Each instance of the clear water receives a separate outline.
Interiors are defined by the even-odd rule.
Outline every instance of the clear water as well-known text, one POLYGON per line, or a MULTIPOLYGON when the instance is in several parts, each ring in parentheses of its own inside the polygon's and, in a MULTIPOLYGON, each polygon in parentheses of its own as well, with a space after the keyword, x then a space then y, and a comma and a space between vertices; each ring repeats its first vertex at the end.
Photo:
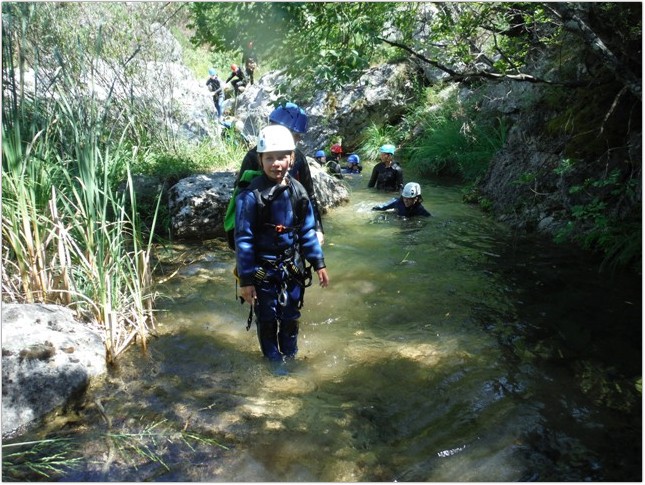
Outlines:
MULTIPOLYGON (((389 197, 363 188, 366 180, 354 180, 351 202, 325 215, 326 244, 324 248, 332 286, 307 288, 301 323, 300 354, 285 376, 278 375, 262 360, 254 331, 245 331, 248 308, 237 303, 232 275, 233 255, 218 241, 172 248, 173 257, 184 260, 178 272, 162 285, 158 332, 145 355, 132 350, 106 381, 91 390, 89 402, 66 427, 86 456, 83 466, 64 475, 67 481, 530 481, 641 481, 641 396, 634 386, 641 373, 641 278, 603 276, 579 253, 558 248, 546 242, 517 237, 473 207, 462 204, 459 189, 425 182, 424 204, 434 217, 423 220, 404 220, 369 209, 389 197), (110 418, 110 428, 98 410, 97 400, 110 418), (204 440, 215 439, 226 449, 204 440), (108 436, 129 433, 130 438, 108 436)), ((61 432, 55 421, 43 433, 61 432)), ((174 268, 166 266, 166 278, 174 268)))

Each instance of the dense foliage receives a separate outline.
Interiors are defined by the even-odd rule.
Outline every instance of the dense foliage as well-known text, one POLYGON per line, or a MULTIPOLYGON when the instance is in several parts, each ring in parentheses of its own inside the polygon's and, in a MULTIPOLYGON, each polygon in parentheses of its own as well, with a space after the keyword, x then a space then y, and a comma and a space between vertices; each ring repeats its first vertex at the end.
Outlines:
POLYGON ((641 32, 640 4, 623 5, 610 3, 584 4, 562 4, 519 2, 457 2, 437 3, 415 2, 198 2, 191 5, 194 16, 195 40, 197 44, 207 43, 218 49, 242 48, 249 40, 254 40, 261 58, 286 71, 293 83, 299 82, 314 89, 322 87, 333 88, 357 77, 370 63, 383 59, 384 45, 394 46, 430 67, 438 69, 454 80, 481 78, 495 80, 507 76, 522 81, 577 85, 583 80, 560 78, 556 69, 549 77, 540 78, 524 71, 528 62, 544 49, 560 49, 566 39, 562 34, 565 30, 575 30, 591 48, 610 60, 613 72, 620 72, 626 83, 636 80, 640 65, 639 45, 641 32), (602 35, 611 42, 603 43, 598 34, 602 35))

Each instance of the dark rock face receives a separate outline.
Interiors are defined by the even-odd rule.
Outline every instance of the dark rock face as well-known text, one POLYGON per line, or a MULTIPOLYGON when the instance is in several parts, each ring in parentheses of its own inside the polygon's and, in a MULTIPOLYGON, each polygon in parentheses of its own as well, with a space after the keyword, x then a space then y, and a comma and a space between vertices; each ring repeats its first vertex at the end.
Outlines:
POLYGON ((2 433, 3 437, 19 433, 48 413, 71 404, 75 398, 82 394, 89 384, 91 378, 106 373, 105 347, 100 332, 75 320, 71 310, 54 305, 40 304, 3 304, 2 313, 2 433))

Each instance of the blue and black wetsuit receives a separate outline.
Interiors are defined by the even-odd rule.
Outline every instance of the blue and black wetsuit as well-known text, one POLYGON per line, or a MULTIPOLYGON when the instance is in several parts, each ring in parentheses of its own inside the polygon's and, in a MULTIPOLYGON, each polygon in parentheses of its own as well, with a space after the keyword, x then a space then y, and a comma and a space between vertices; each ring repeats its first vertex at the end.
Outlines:
POLYGON ((410 207, 406 207, 403 199, 400 197, 392 200, 386 203, 373 207, 372 210, 379 211, 383 211, 391 209, 395 209, 398 216, 406 217, 423 216, 427 217, 432 215, 424 208, 421 202, 417 202, 410 207))
POLYGON ((236 198, 236 212, 235 235, 237 270, 241 286, 255 285, 257 296, 255 304, 256 320, 259 343, 264 356, 273 361, 280 361, 284 358, 294 358, 297 352, 298 320, 303 299, 305 286, 305 273, 301 258, 306 259, 316 271, 325 267, 324 256, 316 235, 314 213, 304 188, 298 181, 288 176, 286 185, 278 185, 264 175, 256 177, 236 198))
MULTIPOLYGON (((303 152, 298 148, 295 149, 295 161, 293 167, 289 170, 290 175, 303 185, 312 204, 316 221, 316 231, 324 232, 320 212, 315 194, 314 184, 309 165, 303 152)), ((257 151, 257 147, 252 147, 246 154, 243 160, 235 181, 234 186, 237 187, 243 173, 247 170, 261 170, 262 168, 257 151)))

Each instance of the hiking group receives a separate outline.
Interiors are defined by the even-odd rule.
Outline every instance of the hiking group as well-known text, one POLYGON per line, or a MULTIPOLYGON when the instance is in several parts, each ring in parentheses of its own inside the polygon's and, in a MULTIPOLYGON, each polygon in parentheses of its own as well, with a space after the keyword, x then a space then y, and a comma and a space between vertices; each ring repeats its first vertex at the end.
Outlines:
MULTIPOLYGON (((299 320, 306 288, 311 285, 314 271, 321 287, 327 287, 330 282, 322 248, 325 242, 324 231, 307 157, 297 146, 308 127, 308 118, 304 110, 294 103, 286 103, 273 110, 269 116, 269 125, 260 130, 256 145, 246 153, 236 177, 234 193, 228 208, 224 223, 229 245, 236 253, 235 275, 239 284, 239 300, 250 305, 247 329, 252 325, 254 313, 258 339, 263 356, 274 364, 277 374, 287 373, 283 364, 295 358, 298 351, 299 320)), ((373 207, 373 211, 394 209, 398 215, 409 217, 431 215, 421 204, 421 189, 418 183, 411 182, 403 187, 403 170, 394 160, 395 145, 387 144, 380 147, 381 161, 374 167, 368 186, 381 190, 400 192, 401 196, 385 204, 373 207)), ((320 166, 329 169, 331 161, 334 174, 361 174, 362 168, 358 154, 349 154, 345 167, 341 166, 342 146, 334 143, 328 162, 324 150, 318 150, 314 157, 320 166)))
POLYGON ((249 41, 243 51, 242 63, 244 67, 244 71, 241 67, 234 63, 230 65, 231 72, 228 78, 223 82, 218 76, 216 68, 210 68, 208 71, 209 76, 206 82, 207 87, 211 93, 217 114, 217 120, 221 123, 223 119, 223 107, 225 95, 224 91, 225 85, 230 84, 233 88, 235 97, 242 92, 243 92, 247 84, 247 78, 249 84, 254 85, 254 72, 258 65, 258 59, 254 47, 253 41, 249 41))

